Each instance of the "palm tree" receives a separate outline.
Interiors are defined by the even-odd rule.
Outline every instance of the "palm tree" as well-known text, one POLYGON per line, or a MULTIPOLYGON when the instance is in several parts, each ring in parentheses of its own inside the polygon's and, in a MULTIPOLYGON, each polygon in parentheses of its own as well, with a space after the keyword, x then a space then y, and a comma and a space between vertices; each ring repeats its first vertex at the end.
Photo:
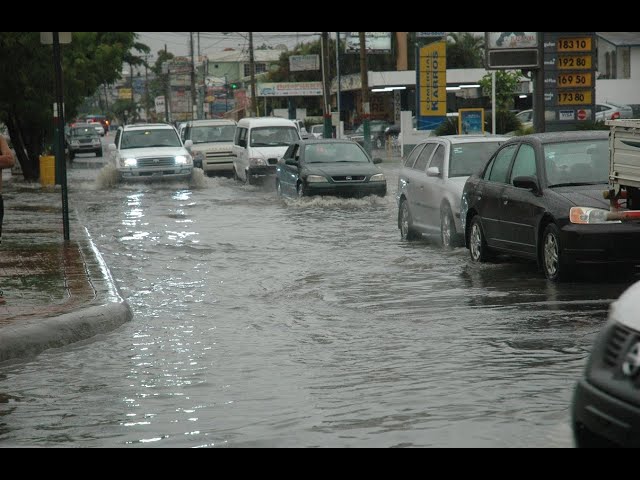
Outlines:
POLYGON ((448 34, 447 43, 447 51, 446 56, 448 68, 482 68, 484 63, 483 61, 484 53, 484 37, 477 36, 470 32, 452 32, 448 34))

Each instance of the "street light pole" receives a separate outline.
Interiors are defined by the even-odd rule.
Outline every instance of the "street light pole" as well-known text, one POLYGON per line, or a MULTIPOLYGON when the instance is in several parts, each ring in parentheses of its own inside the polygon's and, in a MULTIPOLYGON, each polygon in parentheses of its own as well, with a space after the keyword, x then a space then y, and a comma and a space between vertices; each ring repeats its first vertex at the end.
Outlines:
POLYGON ((253 36, 253 32, 248 32, 249 48, 250 75, 251 102, 251 108, 250 108, 252 115, 259 116, 257 99, 256 96, 255 64, 254 57, 253 36))
POLYGON ((69 217, 68 206, 67 183, 66 161, 64 153, 64 127, 65 123, 64 114, 63 81, 60 50, 59 32, 52 32, 53 42, 53 57, 55 73, 55 89, 58 130, 56 154, 56 165, 60 168, 61 176, 60 174, 62 197, 63 223, 63 230, 64 240, 68 241, 70 239, 69 230, 69 217))
POLYGON ((359 32, 360 52, 361 87, 362 93, 362 110, 363 124, 364 146, 368 154, 371 154, 371 148, 370 125, 369 121, 370 111, 368 77, 368 69, 366 53, 366 45, 365 32, 359 32))

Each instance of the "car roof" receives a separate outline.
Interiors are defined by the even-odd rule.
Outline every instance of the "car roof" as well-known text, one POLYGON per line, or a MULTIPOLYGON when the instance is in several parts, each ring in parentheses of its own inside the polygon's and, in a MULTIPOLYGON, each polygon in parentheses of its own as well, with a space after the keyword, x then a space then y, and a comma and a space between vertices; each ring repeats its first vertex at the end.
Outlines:
POLYGON ((231 119, 205 119, 201 120, 197 120, 189 121, 188 124, 190 126, 208 126, 213 125, 211 126, 222 125, 236 125, 235 121, 231 119))
POLYGON ((125 130, 150 129, 148 128, 157 129, 170 129, 175 131, 174 127, 168 124, 158 123, 144 123, 142 124, 132 124, 126 125, 122 128, 125 130))
POLYGON ((291 126, 296 127, 296 126, 293 120, 286 119, 278 117, 246 117, 238 121, 238 125, 243 126, 249 124, 252 126, 268 126, 272 125, 291 126))
POLYGON ((430 137, 419 142, 420 144, 425 143, 432 142, 439 139, 447 141, 452 144, 472 143, 485 142, 506 141, 512 138, 508 136, 485 134, 487 135, 477 134, 468 134, 464 135, 443 135, 430 137))
POLYGON ((564 131, 552 132, 536 133, 520 136, 510 137, 509 143, 514 143, 524 139, 533 141, 541 144, 556 143, 578 140, 586 140, 609 139, 609 130, 580 130, 578 131, 564 131))
POLYGON ((330 143, 335 144, 339 143, 346 144, 351 144, 360 145, 354 141, 349 139, 345 139, 325 138, 320 139, 313 137, 315 138, 301 139, 293 143, 308 144, 325 144, 330 143))

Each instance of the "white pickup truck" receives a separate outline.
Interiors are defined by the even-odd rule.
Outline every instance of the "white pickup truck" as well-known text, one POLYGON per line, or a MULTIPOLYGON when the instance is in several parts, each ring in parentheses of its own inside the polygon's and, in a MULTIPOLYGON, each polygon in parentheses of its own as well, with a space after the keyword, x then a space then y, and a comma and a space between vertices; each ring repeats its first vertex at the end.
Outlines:
POLYGON ((640 220, 640 119, 617 119, 604 122, 610 127, 609 150, 610 157, 609 180, 609 189, 604 196, 610 200, 610 216, 614 216, 621 220, 640 220))

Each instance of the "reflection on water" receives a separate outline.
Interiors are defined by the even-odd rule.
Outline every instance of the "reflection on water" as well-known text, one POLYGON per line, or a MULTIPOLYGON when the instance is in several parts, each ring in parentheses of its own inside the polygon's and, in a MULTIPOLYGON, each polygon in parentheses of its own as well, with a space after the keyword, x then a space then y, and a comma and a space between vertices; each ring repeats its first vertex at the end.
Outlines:
POLYGON ((198 177, 198 188, 178 182, 111 184, 108 170, 71 170, 69 204, 88 228, 134 312, 134 320, 107 335, 42 354, 34 359, 0 365, 0 446, 19 446, 338 447, 450 446, 567 447, 572 445, 568 414, 571 395, 594 336, 605 319, 609 304, 628 284, 581 282, 556 285, 547 282, 534 264, 517 261, 474 265, 464 247, 445 252, 433 241, 403 242, 398 231, 395 192, 397 166, 384 163, 391 191, 383 198, 344 199, 330 198, 279 199, 270 186, 246 186, 224 177, 198 177))

